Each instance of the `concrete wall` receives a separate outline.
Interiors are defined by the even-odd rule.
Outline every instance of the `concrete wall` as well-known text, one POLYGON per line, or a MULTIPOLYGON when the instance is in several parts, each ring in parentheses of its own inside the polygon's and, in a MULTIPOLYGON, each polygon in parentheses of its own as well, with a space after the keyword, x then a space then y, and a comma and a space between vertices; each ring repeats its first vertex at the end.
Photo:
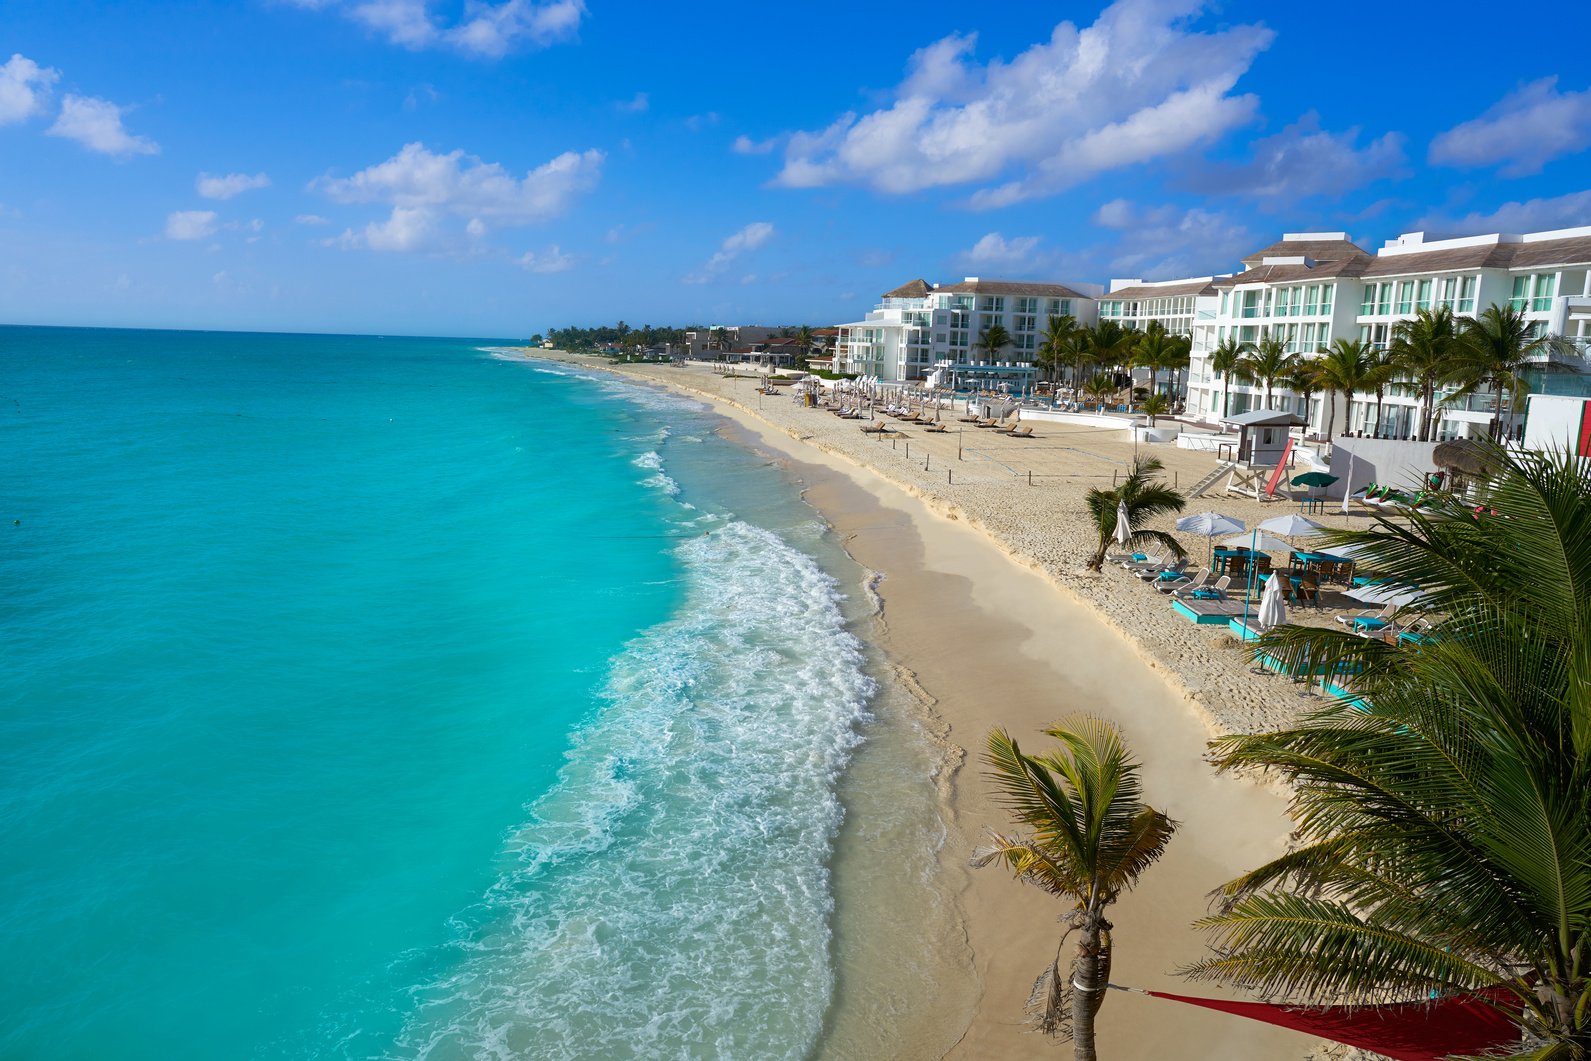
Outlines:
POLYGON ((1357 491, 1372 482, 1414 490, 1424 489, 1427 474, 1437 470, 1431 458, 1438 443, 1362 438, 1337 438, 1330 459, 1329 473, 1338 477, 1338 481, 1325 489, 1325 497, 1341 498, 1345 492, 1357 491))
POLYGON ((1572 397, 1533 394, 1529 396, 1524 443, 1525 448, 1543 452, 1551 450, 1576 452, 1578 448, 1580 428, 1586 405, 1591 399, 1572 397))

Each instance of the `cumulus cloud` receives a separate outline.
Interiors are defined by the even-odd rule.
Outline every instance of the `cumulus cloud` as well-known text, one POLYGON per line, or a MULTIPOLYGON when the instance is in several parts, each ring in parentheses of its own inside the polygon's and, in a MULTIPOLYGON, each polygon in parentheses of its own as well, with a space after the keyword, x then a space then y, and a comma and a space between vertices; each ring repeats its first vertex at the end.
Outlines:
POLYGON ((538 273, 555 273, 567 271, 573 267, 574 259, 572 255, 563 253, 558 245, 554 244, 541 253, 527 252, 517 259, 517 264, 528 271, 538 273))
POLYGON ((182 241, 205 239, 214 234, 217 228, 217 215, 215 211, 193 210, 174 212, 168 215, 165 228, 165 234, 168 239, 182 241))
POLYGON ((294 0, 295 6, 311 10, 334 10, 386 38, 389 42, 413 50, 444 47, 477 57, 499 58, 520 47, 543 48, 575 37, 586 10, 583 0, 500 0, 497 4, 478 0, 465 4, 462 16, 452 21, 433 13, 430 0, 294 0))
POLYGON ((218 200, 228 200, 246 191, 268 187, 271 183, 267 175, 263 172, 252 176, 240 173, 235 173, 219 176, 201 172, 196 179, 196 188, 201 197, 218 200))
POLYGON ((51 68, 44 68, 20 54, 14 54, 0 69, 0 125, 16 123, 42 113, 50 86, 58 80, 59 72, 51 68))
MULTIPOLYGON (((602 151, 565 152, 518 179, 497 163, 486 163, 459 150, 444 154, 432 153, 420 143, 410 143, 391 158, 345 178, 321 177, 312 184, 336 201, 347 203, 385 203, 393 207, 389 220, 368 225, 361 240, 372 249, 397 251, 440 250, 458 233, 449 233, 444 224, 447 217, 466 218, 465 230, 472 239, 484 236, 491 224, 514 227, 548 219, 564 212, 576 198, 596 185, 604 158, 602 151)), ((347 247, 362 242, 350 230, 339 242, 347 247)))
POLYGON ((706 283, 716 278, 732 262, 742 254, 762 246, 775 235, 775 226, 769 222, 753 222, 732 234, 722 242, 719 249, 700 270, 685 277, 684 283, 706 283))
POLYGON ((1234 25, 1212 32, 1197 32, 1189 24, 1205 5, 1197 0, 1118 0, 1084 30, 1063 20, 1047 41, 1034 45, 1010 61, 973 62, 974 36, 949 36, 916 52, 890 106, 865 115, 843 114, 825 129, 791 135, 776 184, 800 188, 851 182, 896 195, 939 186, 999 183, 977 190, 970 199, 973 207, 997 207, 1059 192, 1103 172, 1186 151, 1254 120, 1258 101, 1253 95, 1232 95, 1232 88, 1274 36, 1270 30, 1254 25, 1234 25))
POLYGON ((1141 207, 1120 198, 1104 203, 1094 214, 1094 223, 1118 233, 1110 243, 1092 251, 1090 256, 1114 276, 1131 276, 1154 280, 1233 271, 1240 258, 1262 244, 1243 224, 1220 212, 1195 208, 1186 210, 1172 205, 1141 207))
POLYGON ((746 155, 759 155, 768 154, 775 150, 781 141, 781 137, 773 137, 760 141, 755 141, 744 135, 740 135, 732 142, 732 150, 736 153, 746 155))
POLYGON ((302 225, 313 226, 322 226, 330 224, 330 220, 322 216, 314 214, 300 214, 295 217, 295 223, 302 225))
POLYGON ((123 107, 102 99, 69 94, 63 99, 61 111, 55 123, 47 130, 47 134, 73 140, 92 150, 115 156, 159 153, 159 145, 148 138, 129 134, 122 125, 123 107))
POLYGON ((1042 238, 1035 236, 1017 237, 1007 240, 998 232, 990 232, 982 237, 969 249, 956 256, 960 266, 971 269, 990 269, 1013 273, 1027 272, 1041 267, 1043 263, 1037 251, 1042 238))
POLYGON ((1559 157, 1576 154, 1591 147, 1591 89, 1578 92, 1558 92, 1556 75, 1529 83, 1500 100, 1480 116, 1438 135, 1432 142, 1428 154, 1431 163, 1463 167, 1501 165, 1500 174, 1506 177, 1521 177, 1539 172, 1545 164, 1559 157))
POLYGON ((618 102, 614 104, 615 109, 622 113, 644 113, 649 110, 650 103, 648 93, 641 91, 635 94, 630 100, 618 102))
POLYGON ((1313 111, 1275 135, 1253 141, 1251 158, 1243 163, 1214 163, 1197 169, 1188 181, 1196 191, 1235 194, 1271 201, 1280 206, 1318 195, 1333 196, 1400 173, 1405 163, 1403 135, 1391 131, 1360 148, 1358 127, 1337 134, 1320 129, 1318 115, 1313 111))
POLYGON ((1432 233, 1462 235, 1500 232, 1519 233, 1591 225, 1591 189, 1554 197, 1506 202, 1492 212, 1472 212, 1459 218, 1433 214, 1419 220, 1419 226, 1432 233))

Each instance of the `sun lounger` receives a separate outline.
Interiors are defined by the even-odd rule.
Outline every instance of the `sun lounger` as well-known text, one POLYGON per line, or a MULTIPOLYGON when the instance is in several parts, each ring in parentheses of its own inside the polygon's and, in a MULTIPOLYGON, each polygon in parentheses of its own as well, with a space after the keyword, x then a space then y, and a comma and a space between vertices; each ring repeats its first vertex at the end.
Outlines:
POLYGON ((1392 618, 1397 606, 1389 604, 1378 611, 1369 609, 1360 612, 1334 616, 1335 620, 1348 628, 1351 632, 1367 636, 1378 634, 1382 631, 1394 626, 1392 618))
POLYGON ((1211 599, 1215 600, 1224 599, 1226 590, 1230 587, 1232 580, 1231 576, 1222 575, 1213 585, 1192 585, 1185 587, 1173 588, 1170 592, 1174 597, 1182 598, 1211 599))
POLYGON ((1168 594, 1180 591, 1189 591, 1205 586, 1209 582, 1211 571, 1207 568, 1200 571, 1196 578, 1184 572, 1176 573, 1171 579, 1163 578, 1156 584, 1156 588, 1159 592, 1168 594))
POLYGON ((1029 438, 1034 437, 1031 426, 1022 426, 1014 429, 1006 433, 1011 437, 1016 438, 1029 438))
POLYGON ((929 433, 944 433, 948 432, 948 427, 942 423, 935 422, 930 426, 926 427, 925 431, 929 433))

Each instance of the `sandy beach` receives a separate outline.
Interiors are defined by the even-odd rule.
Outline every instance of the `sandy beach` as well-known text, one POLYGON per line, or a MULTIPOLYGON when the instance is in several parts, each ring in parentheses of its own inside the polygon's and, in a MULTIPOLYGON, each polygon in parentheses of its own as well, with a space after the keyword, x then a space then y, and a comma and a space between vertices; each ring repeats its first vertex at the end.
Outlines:
MULTIPOLYGON (((1255 674, 1244 653, 1218 644, 1227 634, 1173 617, 1166 599, 1118 568, 1096 575, 1083 569, 1091 538, 1082 506, 1082 493, 1131 461, 1132 446, 1116 433, 1044 423, 1033 440, 924 434, 908 425, 895 442, 867 438, 854 422, 800 407, 787 396, 759 397, 751 380, 675 366, 619 366, 621 373, 705 398, 760 447, 788 463, 852 557, 879 576, 876 642, 916 691, 927 724, 944 741, 942 874, 959 903, 977 998, 924 1000, 936 1017, 894 1057, 1007 1058, 1056 1056, 1057 1046, 1025 1027, 1023 1006, 1035 977, 1053 957, 1060 933, 1056 900, 1015 882, 999 867, 971 870, 967 860, 989 828, 1010 826, 992 798, 978 755, 991 727, 1006 727, 1030 750, 1046 745, 1039 729, 1064 714, 1087 711, 1118 722, 1142 762, 1147 798, 1181 823, 1167 854, 1113 910, 1117 948, 1113 983, 1196 995, 1220 992, 1173 976, 1173 969, 1202 955, 1203 939, 1188 926, 1206 911, 1210 889, 1283 849, 1289 829, 1280 793, 1248 779, 1216 776, 1202 759, 1210 735, 1279 724, 1320 702, 1283 678, 1255 674)), ((1306 1036, 1124 991, 1109 996, 1098 1025, 1102 1054, 1122 1058, 1306 1058, 1319 1046, 1306 1036)), ((1210 508, 1253 523, 1293 507, 1213 494, 1190 502, 1189 512, 1210 508)), ((1186 484, 1212 465, 1209 457, 1159 445, 1152 450, 1186 484)), ((606 360, 559 354, 557 359, 610 370, 606 360)))

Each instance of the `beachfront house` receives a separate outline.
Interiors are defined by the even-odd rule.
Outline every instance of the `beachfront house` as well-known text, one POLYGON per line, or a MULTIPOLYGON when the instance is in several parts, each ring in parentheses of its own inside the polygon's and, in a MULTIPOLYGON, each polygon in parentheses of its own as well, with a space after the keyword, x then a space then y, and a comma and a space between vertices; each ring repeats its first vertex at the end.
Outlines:
POLYGON ((861 321, 840 325, 835 350, 835 370, 890 381, 922 381, 937 369, 942 379, 976 389, 999 389, 1001 383, 1016 393, 1029 388, 1037 376, 1037 354, 1050 316, 1069 316, 1087 326, 1097 321, 1096 300, 1104 290, 1096 285, 1002 281, 968 277, 958 284, 938 285, 918 278, 885 293, 876 307, 861 321), (1004 328, 1011 342, 993 353, 980 347, 980 338, 996 325, 1004 328))

